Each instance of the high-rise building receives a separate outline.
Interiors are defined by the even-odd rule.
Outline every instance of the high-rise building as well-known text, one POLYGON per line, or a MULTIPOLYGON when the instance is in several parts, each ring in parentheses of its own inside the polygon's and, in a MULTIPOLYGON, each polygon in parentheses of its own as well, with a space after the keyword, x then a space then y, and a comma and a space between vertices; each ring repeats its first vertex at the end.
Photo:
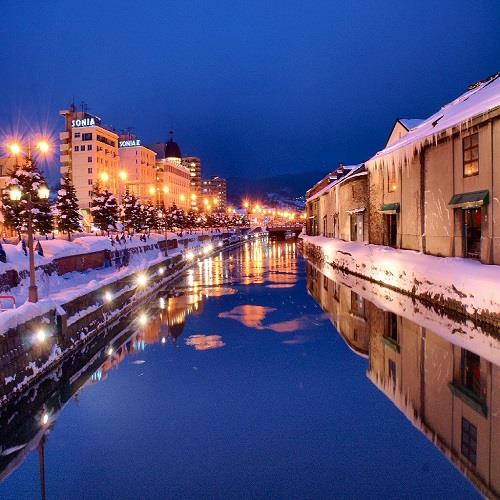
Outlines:
POLYGON ((196 208, 201 195, 202 189, 201 164, 200 158, 192 156, 187 156, 182 158, 182 164, 189 169, 190 173, 191 205, 192 208, 196 208))
POLYGON ((191 178, 189 169, 182 164, 182 159, 180 147, 173 139, 171 131, 170 133, 171 137, 165 145, 164 152, 164 158, 156 160, 157 172, 157 191, 158 201, 162 201, 167 208, 173 204, 187 212, 191 207, 191 178))
POLYGON ((205 209, 210 209, 223 211, 226 207, 227 201, 227 184, 226 179, 217 176, 213 176, 209 179, 202 181, 202 202, 205 209))
POLYGON ((75 188, 80 207, 84 215, 88 215, 93 189, 96 184, 107 188, 115 194, 119 193, 122 181, 118 175, 119 165, 119 153, 118 134, 111 129, 103 126, 100 118, 85 111, 76 111, 75 105, 71 105, 69 109, 60 111, 60 115, 65 118, 65 130, 60 133, 60 159, 61 165, 60 169, 61 175, 69 173, 75 188))
POLYGON ((126 188, 142 201, 149 201, 156 202, 157 184, 156 153, 143 145, 141 141, 135 134, 129 133, 125 133, 119 135, 119 153, 120 165, 118 175, 121 181, 119 195, 122 196, 126 188))

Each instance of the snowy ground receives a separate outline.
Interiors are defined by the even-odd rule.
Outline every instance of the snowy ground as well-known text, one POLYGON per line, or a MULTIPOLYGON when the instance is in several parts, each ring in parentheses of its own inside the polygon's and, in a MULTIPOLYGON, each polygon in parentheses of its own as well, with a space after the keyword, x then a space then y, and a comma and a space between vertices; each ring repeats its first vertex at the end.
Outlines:
POLYGON ((340 268, 414 296, 434 301, 441 304, 458 304, 464 307, 466 313, 472 316, 477 315, 494 322, 498 322, 500 317, 500 266, 482 264, 476 260, 452 257, 436 257, 409 250, 404 250, 358 242, 348 242, 327 237, 301 235, 306 255, 314 253, 313 245, 322 253, 321 260, 340 268))

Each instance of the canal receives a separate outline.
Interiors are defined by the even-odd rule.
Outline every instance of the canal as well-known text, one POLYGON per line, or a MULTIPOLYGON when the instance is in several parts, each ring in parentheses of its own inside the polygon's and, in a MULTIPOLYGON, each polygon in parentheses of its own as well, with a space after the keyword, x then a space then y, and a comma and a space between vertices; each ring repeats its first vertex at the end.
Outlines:
POLYGON ((0 413, 0 499, 39 498, 43 489, 49 498, 234 498, 417 497, 468 498, 499 491, 499 453, 491 446, 500 431, 493 399, 500 387, 494 340, 476 326, 437 316, 436 312, 365 285, 338 280, 306 263, 298 253, 295 242, 252 242, 201 261, 166 290, 151 297, 130 316, 75 355, 0 413), (399 300, 399 315, 390 309, 399 300), (473 345, 480 345, 481 355, 473 352, 473 345))

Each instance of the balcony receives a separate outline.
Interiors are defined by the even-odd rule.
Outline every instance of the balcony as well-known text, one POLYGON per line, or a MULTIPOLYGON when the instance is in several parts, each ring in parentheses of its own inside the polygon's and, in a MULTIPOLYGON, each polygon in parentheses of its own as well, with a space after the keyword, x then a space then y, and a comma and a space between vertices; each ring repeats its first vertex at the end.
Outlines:
POLYGON ((60 155, 60 159, 61 163, 69 163, 71 160, 71 156, 67 154, 63 155, 60 155))
POLYGON ((70 145, 67 143, 62 143, 64 144, 60 144, 60 152, 65 152, 69 151, 70 145))
POLYGON ((62 131, 64 132, 60 132, 59 137, 60 140, 69 140, 70 138, 70 132, 66 131, 62 131))

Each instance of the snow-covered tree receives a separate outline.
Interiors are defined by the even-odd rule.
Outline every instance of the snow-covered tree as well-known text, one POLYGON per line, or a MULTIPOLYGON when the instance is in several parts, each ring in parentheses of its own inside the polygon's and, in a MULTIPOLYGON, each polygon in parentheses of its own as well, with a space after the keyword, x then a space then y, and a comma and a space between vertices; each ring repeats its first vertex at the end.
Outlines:
POLYGON ((195 229, 198 225, 199 215, 196 211, 192 210, 191 210, 186 214, 185 221, 185 227, 188 229, 195 229))
POLYGON ((24 160, 24 164, 16 166, 10 175, 10 178, 2 195, 2 212, 5 224, 15 230, 21 239, 21 232, 27 230, 28 214, 28 195, 31 194, 32 207, 31 211, 33 228, 36 232, 43 234, 47 234, 51 232, 53 228, 53 218, 49 199, 40 199, 38 195, 38 190, 41 185, 45 183, 45 179, 39 170, 33 158, 28 157, 24 160), (22 193, 21 200, 17 201, 10 199, 9 193, 10 189, 15 187, 19 188, 22 193))
POLYGON ((184 210, 182 208, 178 208, 174 203, 167 211, 167 225, 170 230, 177 230, 182 229, 186 227, 186 219, 184 210))
POLYGON ((136 196, 127 189, 123 197, 120 214, 121 216, 121 221, 124 225, 124 229, 130 232, 136 231, 140 230, 142 224, 141 223, 142 215, 141 210, 141 206, 140 202, 136 196))
POLYGON ((146 205, 143 205, 143 209, 144 225, 149 231, 158 229, 159 224, 158 211, 157 207, 149 200, 146 205))
POLYGON ((76 191, 71 181, 69 174, 65 174, 62 181, 61 187, 58 192, 56 207, 57 226, 59 231, 67 234, 69 240, 71 241, 71 234, 80 230, 82 217, 79 211, 78 202, 76 195, 76 191))
POLYGON ((92 215, 94 225, 102 231, 106 231, 111 228, 116 228, 116 224, 118 220, 118 205, 115 197, 108 189, 101 190, 98 184, 96 185, 93 192, 90 210, 92 215))

